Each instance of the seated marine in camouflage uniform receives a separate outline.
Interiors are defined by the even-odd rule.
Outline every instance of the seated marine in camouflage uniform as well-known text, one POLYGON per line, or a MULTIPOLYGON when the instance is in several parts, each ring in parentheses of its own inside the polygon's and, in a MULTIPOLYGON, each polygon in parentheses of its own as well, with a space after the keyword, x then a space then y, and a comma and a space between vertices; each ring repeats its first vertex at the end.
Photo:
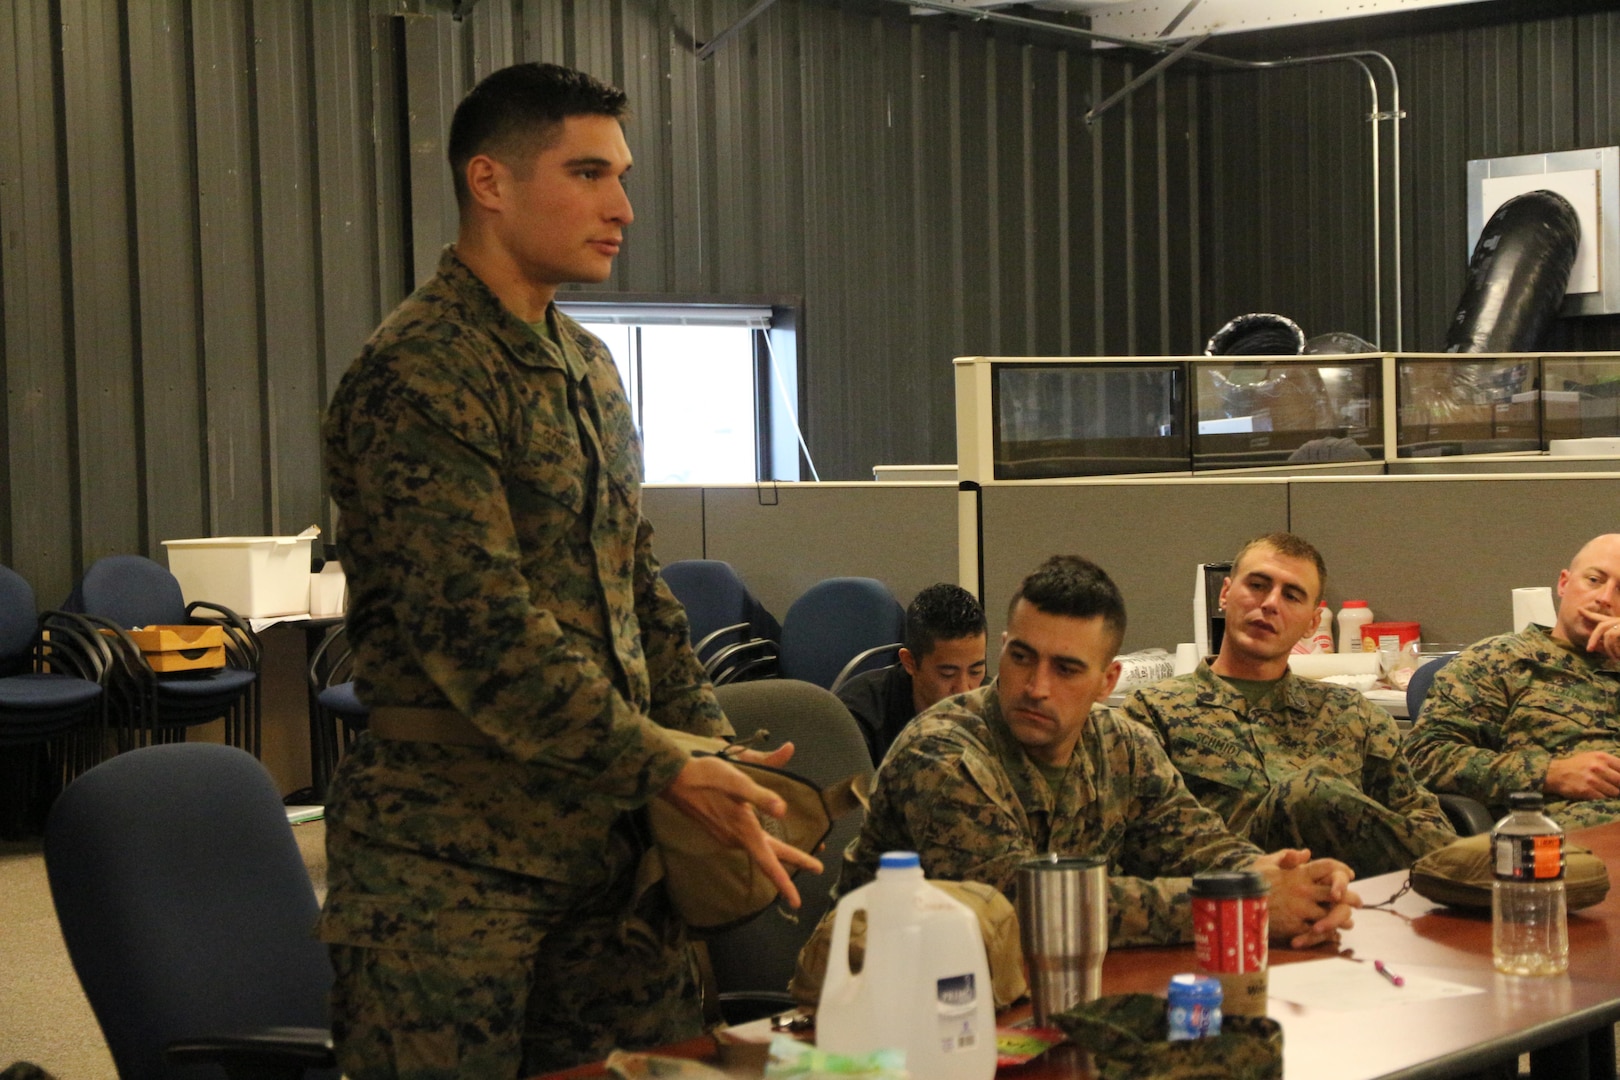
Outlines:
POLYGON ((1439 670, 1407 742, 1416 775, 1433 790, 1468 795, 1503 813, 1509 793, 1540 790, 1548 797, 1546 812, 1568 828, 1582 827, 1620 818, 1620 534, 1605 534, 1587 543, 1558 577, 1559 608, 1553 628, 1534 627, 1484 640, 1461 653, 1439 670))
POLYGON ((1419 857, 1458 838, 1436 797, 1415 779, 1392 718, 1354 689, 1296 677, 1286 663, 1294 644, 1310 631, 1325 583, 1325 565, 1313 545, 1290 533, 1275 533, 1253 540, 1240 550, 1219 596, 1226 627, 1218 655, 1191 673, 1138 689, 1124 704, 1125 713, 1154 729, 1197 800, 1221 815, 1231 829, 1262 847, 1297 846, 1340 859, 1365 876, 1406 868, 1419 857))
POLYGON ((1109 865, 1110 942, 1116 946, 1190 941, 1189 876, 1204 871, 1253 868, 1271 881, 1271 936, 1303 948, 1329 939, 1349 921, 1360 899, 1347 887, 1354 873, 1341 863, 1292 849, 1268 854, 1230 833, 1215 814, 1195 801, 1149 731, 1105 707, 1093 707, 1116 685, 1121 667, 1114 658, 1124 632, 1125 612, 1118 590, 1102 570, 1078 556, 1056 556, 1023 581, 1010 606, 997 679, 977 690, 940 702, 903 729, 877 773, 863 830, 847 848, 837 891, 841 895, 872 880, 883 851, 915 850, 928 877, 985 882, 1011 894, 1019 862, 1044 854, 1103 857, 1109 865))

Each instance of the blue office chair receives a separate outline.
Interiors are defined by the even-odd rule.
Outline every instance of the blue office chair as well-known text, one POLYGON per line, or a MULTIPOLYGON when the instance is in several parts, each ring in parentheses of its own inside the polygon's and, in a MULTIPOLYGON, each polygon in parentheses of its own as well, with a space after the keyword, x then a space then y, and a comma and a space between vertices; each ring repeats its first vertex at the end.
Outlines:
POLYGON ((36 616, 36 597, 26 580, 8 568, 0 567, 0 835, 17 836, 38 832, 50 802, 65 783, 101 759, 106 713, 105 681, 111 659, 107 645, 88 623, 56 610, 36 616))
MULTIPOLYGON (((1437 796, 1443 809, 1460 836, 1476 835, 1490 830, 1495 822, 1488 809, 1477 800, 1466 796, 1440 792, 1437 796)), ((1430 660, 1414 671, 1406 689, 1408 719, 1415 723, 1438 671, 1457 654, 1453 653, 1430 660)))
MULTIPOLYGON (((706 941, 724 1020, 734 1024, 783 1011, 795 1005, 786 989, 801 949, 830 905, 829 891, 839 877, 841 852, 860 830, 865 814, 858 810, 836 820, 821 852, 824 874, 798 873, 794 878, 802 903, 791 919, 773 907, 741 926, 717 933, 706 941)), ((791 740, 797 749, 787 768, 825 787, 852 776, 871 777, 873 769, 862 733, 848 709, 831 692, 804 682, 786 679, 771 679, 716 687, 716 696, 741 739, 763 729, 769 731, 768 748, 791 740)))
POLYGON ((232 610, 202 599, 186 605, 178 581, 166 568, 143 556, 121 555, 98 559, 81 578, 67 604, 69 611, 81 612, 111 637, 115 662, 110 690, 121 750, 153 742, 184 741, 186 728, 224 718, 226 742, 259 756, 261 748, 260 719, 260 642, 250 626, 232 610), (208 624, 224 629, 226 667, 173 673, 156 673, 126 630, 142 626, 208 624))
POLYGON ((300 1076, 308 1068, 334 1077, 327 1002, 332 978, 326 947, 312 934, 319 906, 275 784, 262 764, 240 749, 205 743, 182 743, 137 749, 99 764, 66 788, 51 810, 45 830, 44 855, 53 901, 70 957, 122 1078, 192 1078, 223 1073, 232 1077, 300 1076))
POLYGON ((781 678, 803 680, 831 690, 857 673, 895 663, 904 633, 905 611, 886 586, 873 578, 840 577, 823 580, 812 586, 791 605, 783 620, 778 672, 781 678))
POLYGON ((661 568, 660 575, 686 611, 694 651, 715 684, 774 674, 780 634, 780 624, 758 600, 728 562, 700 559, 675 561, 661 568))
POLYGON ((352 652, 346 636, 346 623, 340 623, 330 629, 311 656, 307 671, 307 679, 317 722, 315 730, 316 743, 312 748, 312 783, 316 796, 323 800, 338 763, 354 746, 359 736, 369 725, 370 708, 358 698, 352 675, 352 652))
POLYGON ((1430 660, 1418 667, 1413 673, 1406 689, 1406 695, 1408 719, 1415 723, 1438 671, 1457 654, 1451 653, 1430 660))

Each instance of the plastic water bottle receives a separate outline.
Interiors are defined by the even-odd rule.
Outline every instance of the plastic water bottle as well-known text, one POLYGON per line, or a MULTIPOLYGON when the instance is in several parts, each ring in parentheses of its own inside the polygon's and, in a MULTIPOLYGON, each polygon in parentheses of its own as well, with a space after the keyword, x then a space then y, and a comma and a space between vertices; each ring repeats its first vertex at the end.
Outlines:
POLYGON ((996 1071, 997 1054, 994 1006, 985 949, 977 918, 968 908, 926 882, 914 852, 883 853, 875 880, 839 899, 816 1022, 818 1048, 837 1054, 862 1055, 881 1049, 904 1048, 908 1075, 922 1080, 991 1080, 996 1071), (848 962, 849 934, 854 913, 865 910, 867 918, 865 954, 860 973, 851 973, 848 962))
POLYGON ((1362 651, 1360 630, 1362 626, 1373 621, 1373 614, 1365 600, 1346 600, 1338 613, 1339 635, 1338 653, 1358 653, 1362 651))
POLYGON ((1542 812, 1543 795, 1531 791, 1509 795, 1510 812, 1492 830, 1492 854, 1495 877, 1493 888, 1493 963, 1498 972, 1517 975, 1552 975, 1565 972, 1569 966, 1562 827, 1542 812))

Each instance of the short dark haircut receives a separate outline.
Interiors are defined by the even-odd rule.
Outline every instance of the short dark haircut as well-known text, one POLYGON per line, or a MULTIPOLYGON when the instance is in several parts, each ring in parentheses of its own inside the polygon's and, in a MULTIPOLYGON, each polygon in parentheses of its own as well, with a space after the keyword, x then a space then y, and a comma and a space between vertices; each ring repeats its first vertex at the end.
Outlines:
POLYGON ((554 140, 564 120, 572 116, 593 115, 622 119, 627 110, 626 93, 585 73, 554 64, 524 63, 503 68, 482 79, 458 104, 451 123, 447 150, 459 207, 466 208, 469 198, 465 172, 468 162, 480 153, 496 159, 520 175, 524 175, 531 160, 554 140))
POLYGON ((960 639, 985 635, 987 630, 986 618, 979 602, 968 590, 951 583, 936 583, 921 590, 907 607, 903 645, 918 660, 931 653, 938 641, 960 639))
POLYGON ((1045 614, 1084 619, 1100 617, 1113 636, 1112 651, 1117 652, 1126 630, 1126 611, 1121 593, 1107 573, 1090 560, 1074 555, 1053 555, 1021 582, 1009 605, 1009 619, 1013 609, 1021 599, 1045 614))
POLYGON ((1325 592, 1327 573, 1324 559, 1317 549, 1303 538, 1290 532, 1274 532, 1257 537, 1244 544, 1232 561, 1232 572, 1235 577, 1245 555, 1258 546, 1269 547, 1283 556, 1313 563, 1317 571, 1319 579, 1317 593, 1312 601, 1320 601, 1325 592))

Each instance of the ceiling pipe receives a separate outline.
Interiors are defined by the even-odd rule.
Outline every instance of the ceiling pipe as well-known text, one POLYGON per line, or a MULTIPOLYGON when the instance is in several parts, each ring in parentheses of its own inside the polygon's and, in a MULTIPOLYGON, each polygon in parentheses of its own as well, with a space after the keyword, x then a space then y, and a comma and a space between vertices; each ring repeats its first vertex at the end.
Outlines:
MULTIPOLYGON (((1135 40, 1042 20, 969 7, 946 0, 889 0, 910 7, 955 15, 961 18, 990 22, 1091 40, 1130 49, 1169 55, 1126 89, 1130 89, 1178 60, 1190 58, 1237 70, 1265 70, 1332 62, 1351 62, 1360 68, 1367 79, 1371 103, 1367 119, 1371 126, 1374 311, 1374 342, 1382 348, 1383 308, 1381 162, 1378 124, 1391 123, 1394 316, 1394 351, 1403 351, 1401 188, 1400 122, 1406 114, 1401 106, 1398 75, 1392 62, 1384 53, 1366 50, 1264 61, 1247 60, 1203 52, 1185 42, 1176 45, 1135 40), (1386 111, 1380 108, 1378 85, 1368 60, 1379 62, 1388 73, 1391 84, 1391 108, 1386 111)), ((1121 91, 1087 113, 1088 124, 1125 95, 1121 91)), ((1194 39, 1193 45, 1201 44, 1203 39, 1194 39)))

